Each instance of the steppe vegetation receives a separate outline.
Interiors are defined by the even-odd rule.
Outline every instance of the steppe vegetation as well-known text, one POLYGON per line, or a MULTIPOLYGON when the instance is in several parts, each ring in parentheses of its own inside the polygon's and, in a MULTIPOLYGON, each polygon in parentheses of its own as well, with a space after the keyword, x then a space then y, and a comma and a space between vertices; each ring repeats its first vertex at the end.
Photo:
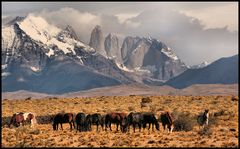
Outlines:
POLYGON ((132 95, 128 96, 113 96, 109 97, 105 96, 88 98, 55 98, 35 99, 29 98, 18 100, 2 99, 2 147, 104 147, 164 147, 239 147, 238 140, 238 96, 146 96, 141 96, 132 95), (63 124, 64 130, 53 131, 51 124, 51 116, 61 111, 77 113, 79 112, 90 113, 97 113, 104 114, 113 111, 119 111, 128 113, 132 112, 151 111, 158 117, 162 111, 169 111, 173 113, 175 120, 175 128, 171 134, 164 130, 160 124, 160 131, 145 130, 140 133, 137 128, 135 132, 131 131, 126 133, 116 132, 115 124, 112 131, 102 131, 96 132, 96 125, 91 132, 77 132, 76 130, 70 131, 69 124, 63 124), (16 128, 10 128, 6 125, 9 121, 9 118, 16 112, 34 112, 37 116, 38 123, 33 129, 27 125, 16 128), (210 117, 209 125, 203 129, 198 126, 196 122, 196 116, 205 109, 209 109, 210 117))

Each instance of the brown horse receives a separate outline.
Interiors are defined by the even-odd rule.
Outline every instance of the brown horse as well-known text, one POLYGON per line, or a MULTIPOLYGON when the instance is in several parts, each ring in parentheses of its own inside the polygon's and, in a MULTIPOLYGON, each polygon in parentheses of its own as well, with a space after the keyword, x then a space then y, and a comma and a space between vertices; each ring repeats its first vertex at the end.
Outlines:
POLYGON ((171 133, 174 127, 174 120, 172 115, 168 112, 164 112, 160 114, 160 118, 162 123, 162 125, 165 131, 165 129, 166 124, 169 132, 170 130, 170 134, 171 133))
POLYGON ((124 122, 127 122, 127 114, 123 113, 119 113, 113 112, 111 113, 106 114, 105 121, 105 131, 106 131, 108 126, 109 126, 111 131, 112 131, 111 127, 111 123, 115 123, 117 125, 117 129, 116 129, 118 132, 118 128, 120 124, 121 130, 123 132, 125 127, 122 126, 125 126, 126 123, 124 122))
POLYGON ((30 123, 31 127, 35 126, 33 125, 37 123, 36 121, 36 117, 34 113, 28 112, 30 113, 25 113, 21 112, 19 113, 14 113, 11 119, 9 127, 12 125, 14 125, 16 127, 23 125, 28 124, 30 123))
POLYGON ((72 123, 75 129, 74 118, 74 117, 73 113, 58 113, 53 119, 53 125, 52 123, 53 129, 54 130, 58 130, 58 124, 62 125, 61 126, 62 131, 63 129, 62 124, 65 123, 69 123, 70 127, 70 130, 72 130, 72 123))
POLYGON ((120 128, 122 132, 126 132, 128 127, 128 123, 127 114, 122 112, 123 113, 118 113, 120 117, 120 128))

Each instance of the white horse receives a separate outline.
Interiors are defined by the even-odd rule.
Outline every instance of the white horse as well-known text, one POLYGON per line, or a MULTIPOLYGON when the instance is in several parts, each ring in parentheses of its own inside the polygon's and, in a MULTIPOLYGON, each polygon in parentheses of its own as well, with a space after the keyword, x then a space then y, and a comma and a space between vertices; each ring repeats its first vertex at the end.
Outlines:
POLYGON ((30 120, 30 127, 34 127, 34 126, 37 122, 35 113, 27 112, 28 113, 23 113, 24 120, 25 122, 29 122, 30 120))

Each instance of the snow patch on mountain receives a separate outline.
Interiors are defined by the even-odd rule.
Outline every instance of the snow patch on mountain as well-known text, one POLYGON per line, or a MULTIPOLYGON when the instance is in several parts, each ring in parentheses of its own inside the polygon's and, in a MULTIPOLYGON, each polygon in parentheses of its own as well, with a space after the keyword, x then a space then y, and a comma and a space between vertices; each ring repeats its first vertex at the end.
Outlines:
POLYGON ((162 50, 161 50, 165 55, 174 60, 178 60, 179 58, 172 52, 171 48, 167 47, 167 49, 162 48, 162 50))
POLYGON ((7 68, 7 64, 3 64, 5 65, 2 65, 2 70, 6 69, 7 68))
POLYGON ((134 72, 134 70, 129 69, 125 66, 122 64, 120 64, 116 62, 116 64, 118 67, 119 68, 124 71, 129 72, 134 72))
POLYGON ((193 69, 197 69, 205 67, 209 65, 209 64, 211 64, 206 61, 202 62, 202 63, 197 65, 189 66, 189 68, 193 69))
POLYGON ((52 55, 54 55, 54 51, 51 49, 49 49, 49 52, 45 54, 49 57, 52 55))
POLYGON ((41 71, 40 70, 40 68, 31 66, 32 67, 30 67, 32 71, 37 72, 41 71))
POLYGON ((11 74, 8 72, 2 72, 2 77, 6 77, 7 76, 11 74))

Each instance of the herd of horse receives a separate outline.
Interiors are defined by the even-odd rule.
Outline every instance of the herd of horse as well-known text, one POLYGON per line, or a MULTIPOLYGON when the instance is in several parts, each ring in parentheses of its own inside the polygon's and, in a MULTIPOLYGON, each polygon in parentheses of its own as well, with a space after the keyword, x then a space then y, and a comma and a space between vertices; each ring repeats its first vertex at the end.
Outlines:
MULTIPOLYGON (((137 113, 132 112, 128 114, 121 112, 113 112, 101 115, 102 114, 97 113, 91 114, 86 114, 81 112, 76 114, 72 113, 59 113, 54 117, 52 122, 53 130, 58 130, 59 123, 63 131, 62 123, 69 123, 71 131, 74 128, 81 132, 86 131, 91 131, 92 129, 92 125, 96 125, 97 126, 96 131, 99 131, 99 126, 101 126, 103 130, 107 131, 108 127, 109 128, 111 132, 112 130, 111 124, 116 124, 116 131, 118 131, 120 126, 120 128, 121 132, 125 132, 130 131, 130 127, 132 124, 133 128, 133 129, 135 133, 135 127, 138 126, 140 132, 141 128, 145 129, 148 123, 148 128, 149 130, 152 125, 152 129, 154 132, 154 125, 157 130, 159 130, 159 124, 157 119, 154 113, 148 112, 135 112, 137 113), (75 125, 76 122, 76 127, 75 125)), ((170 132, 172 132, 174 126, 173 123, 174 122, 173 117, 169 112, 165 112, 160 115, 164 130, 166 125, 167 125, 170 132)))
MULTIPOLYGON (((140 133, 142 128, 144 129, 148 126, 148 131, 152 125, 152 131, 154 131, 154 126, 158 130, 160 130, 159 122, 154 113, 150 112, 132 112, 128 114, 123 112, 112 112, 105 114, 93 113, 95 114, 86 114, 81 112, 76 114, 74 113, 59 113, 54 116, 52 120, 52 124, 53 130, 58 130, 58 126, 60 125, 63 131, 62 123, 69 123, 70 127, 70 130, 75 129, 80 132, 87 131, 92 131, 92 125, 97 125, 96 131, 99 131, 99 126, 101 126, 103 130, 107 131, 108 127, 112 132, 111 124, 116 124, 116 131, 118 131, 120 126, 121 132, 129 132, 132 125, 134 133, 137 125, 140 133)), ((36 119, 36 115, 33 113, 25 113, 21 112, 19 113, 15 113, 12 117, 9 126, 13 125, 17 127, 24 124, 29 123, 33 127, 37 123, 36 119)), ((167 128, 168 132, 172 133, 174 126, 174 119, 172 114, 167 111, 163 111, 159 116, 161 122, 164 130, 167 128)), ((208 125, 209 111, 205 109, 204 113, 198 116, 197 121, 200 126, 208 125)))

